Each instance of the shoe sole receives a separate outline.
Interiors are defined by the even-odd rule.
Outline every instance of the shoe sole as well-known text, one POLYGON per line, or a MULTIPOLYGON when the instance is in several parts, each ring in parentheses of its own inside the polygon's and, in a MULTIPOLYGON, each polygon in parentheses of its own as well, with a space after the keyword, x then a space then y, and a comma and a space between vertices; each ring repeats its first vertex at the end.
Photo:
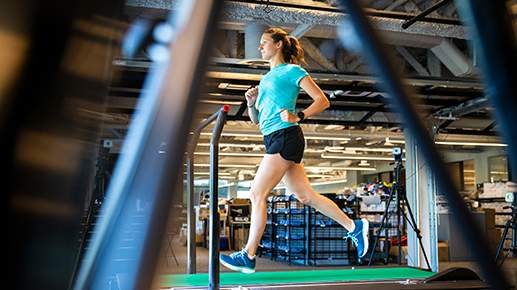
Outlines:
POLYGON ((359 258, 361 258, 365 256, 368 251, 369 247, 369 221, 366 219, 362 219, 363 225, 362 233, 363 235, 363 240, 365 241, 365 245, 364 252, 365 253, 359 254, 359 258))
POLYGON ((232 265, 226 262, 221 259, 220 260, 221 264, 222 264, 226 267, 234 271, 241 272, 247 274, 253 274, 255 271, 255 269, 250 269, 246 267, 240 267, 232 265))

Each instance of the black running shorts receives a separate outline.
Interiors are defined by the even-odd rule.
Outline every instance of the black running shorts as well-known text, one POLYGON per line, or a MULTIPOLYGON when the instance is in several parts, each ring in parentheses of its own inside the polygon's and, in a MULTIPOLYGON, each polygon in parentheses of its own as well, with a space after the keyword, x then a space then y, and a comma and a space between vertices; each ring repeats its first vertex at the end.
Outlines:
POLYGON ((268 154, 274 154, 279 153, 284 159, 292 161, 296 163, 300 163, 302 159, 305 145, 305 142, 302 130, 301 130, 300 126, 294 126, 276 131, 268 135, 264 136, 264 143, 268 154))

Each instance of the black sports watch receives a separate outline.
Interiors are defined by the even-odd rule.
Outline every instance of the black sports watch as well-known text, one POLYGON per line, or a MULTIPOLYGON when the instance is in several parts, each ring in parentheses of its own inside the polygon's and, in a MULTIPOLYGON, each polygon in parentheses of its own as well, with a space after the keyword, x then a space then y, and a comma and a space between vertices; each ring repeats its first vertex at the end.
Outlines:
POLYGON ((301 119, 297 122, 302 122, 305 118, 305 114, 301 111, 297 113, 297 116, 301 119))

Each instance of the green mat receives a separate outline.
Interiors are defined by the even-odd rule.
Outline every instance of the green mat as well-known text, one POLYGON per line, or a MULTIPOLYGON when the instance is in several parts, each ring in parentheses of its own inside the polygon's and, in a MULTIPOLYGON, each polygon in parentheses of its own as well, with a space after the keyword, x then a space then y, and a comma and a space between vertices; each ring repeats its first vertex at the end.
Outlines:
MULTIPOLYGON (((319 282, 344 281, 373 280, 399 279, 420 278, 428 278, 436 273, 411 268, 399 267, 397 268, 379 268, 327 270, 286 271, 270 272, 257 272, 251 275, 236 272, 220 274, 220 285, 239 285, 262 284, 296 283, 319 282)), ((164 275, 160 277, 159 287, 205 286, 207 286, 209 279, 208 274, 196 274, 188 275, 164 275)))

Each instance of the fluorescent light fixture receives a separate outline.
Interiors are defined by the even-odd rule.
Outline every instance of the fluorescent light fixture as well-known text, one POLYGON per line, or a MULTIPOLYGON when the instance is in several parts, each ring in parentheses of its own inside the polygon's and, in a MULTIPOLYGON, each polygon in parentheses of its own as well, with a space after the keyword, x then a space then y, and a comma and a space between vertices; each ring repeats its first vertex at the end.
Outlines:
MULTIPOLYGON (((385 152, 392 153, 392 148, 376 148, 358 147, 346 147, 346 151, 359 151, 376 152, 385 152)), ((404 149, 403 151, 405 151, 404 149)))
MULTIPOLYGON (((326 182, 314 182, 310 183, 311 186, 324 185, 337 184, 341 183, 345 183, 347 182, 346 178, 345 180, 333 180, 326 182)), ((287 188, 286 185, 282 184, 283 185, 278 185, 273 189, 285 189, 287 188)))
POLYGON ((486 142, 488 143, 478 142, 471 142, 453 141, 437 141, 434 143, 441 145, 455 145, 474 146, 478 146, 497 147, 504 147, 508 146, 507 144, 499 143, 492 143, 486 142))
MULTIPOLYGON (((235 156, 254 157, 262 157, 266 154, 264 153, 256 153, 238 152, 219 152, 218 155, 221 156, 235 156)), ((195 155, 210 155, 210 152, 194 152, 195 155)))
POLYGON ((233 183, 232 181, 231 183, 223 185, 219 185, 218 188, 230 187, 231 186, 235 185, 234 181, 233 183))
MULTIPOLYGON (((265 145, 263 144, 245 144, 227 143, 219 143, 219 147, 233 147, 252 148, 265 148, 265 145)), ((210 146, 210 143, 198 143, 197 146, 210 146)), ((391 153, 391 148, 390 151, 391 153)))
MULTIPOLYGON (((325 153, 321 153, 321 158, 330 159, 337 159, 358 160, 369 160, 388 161, 394 161, 394 157, 378 156, 358 155, 326 155, 325 153)), ((406 160, 404 157, 402 160, 406 160)))
POLYGON ((211 104, 226 105, 242 105, 243 101, 228 101, 210 100, 201 100, 198 102, 211 104))
MULTIPOLYGON (((218 164, 218 167, 226 167, 243 168, 256 168, 256 165, 237 164, 236 164, 218 164)), ((194 164, 194 166, 199 167, 208 167, 211 165, 209 164, 194 164)), ((187 165, 185 164, 184 164, 185 166, 187 165)))
MULTIPOLYGON (((389 139, 388 137, 385 139, 387 143, 400 144, 405 144, 405 140, 395 140, 389 139)), ((393 144, 388 144, 391 145, 393 144)))
POLYGON ((311 183, 311 186, 322 185, 337 184, 341 183, 345 183, 348 181, 346 180, 334 180, 332 181, 333 180, 326 182, 319 182, 311 183))
POLYGON ((356 170, 375 171, 376 169, 377 168, 367 167, 341 167, 323 166, 306 166, 305 169, 308 170, 356 170))
POLYGON ((357 165, 362 166, 370 166, 370 162, 369 164, 367 160, 363 160, 357 165))
MULTIPOLYGON (((351 139, 352 138, 346 137, 337 137, 330 135, 315 135, 305 134, 305 139, 308 140, 323 140, 344 141, 350 141, 351 139)), ((227 136, 242 137, 259 138, 263 138, 263 135, 259 133, 239 133, 227 132, 223 132, 222 131, 221 136, 227 136)), ((213 132, 201 132, 200 135, 211 136, 213 132)))
POLYGON ((219 89, 223 89, 238 90, 246 90, 252 87, 253 86, 247 85, 243 85, 227 83, 220 83, 218 86, 219 89))
POLYGON ((335 176, 333 175, 317 174, 307 174, 307 177, 310 178, 329 178, 335 176))
POLYGON ((345 137, 341 137, 323 136, 305 136, 305 139, 308 140, 326 140, 343 141, 350 141, 351 139, 352 138, 345 137))
MULTIPOLYGON (((264 136, 260 134, 242 133, 227 133, 223 132, 222 131, 221 136, 226 136, 243 137, 252 137, 261 138, 264 136)), ((210 136, 213 134, 210 132, 201 132, 200 135, 206 135, 210 136)))
MULTIPOLYGON (((194 175, 210 175, 210 172, 194 172, 194 175)), ((231 175, 231 173, 223 172, 219 172, 218 175, 223 176, 227 176, 231 175)), ((187 173, 188 172, 184 172, 185 176, 187 173)))

